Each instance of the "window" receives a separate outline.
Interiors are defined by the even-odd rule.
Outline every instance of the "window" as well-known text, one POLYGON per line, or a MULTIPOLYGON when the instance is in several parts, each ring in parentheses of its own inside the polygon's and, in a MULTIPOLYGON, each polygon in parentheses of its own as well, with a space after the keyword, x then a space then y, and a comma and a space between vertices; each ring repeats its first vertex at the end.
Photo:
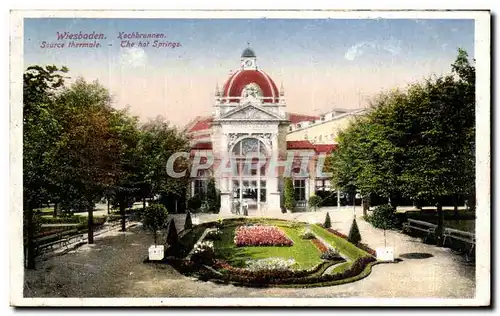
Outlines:
POLYGON ((323 114, 320 118, 321 121, 324 121, 325 120, 325 116, 323 114))
POLYGON ((232 150, 233 154, 240 156, 240 155, 244 156, 249 153, 257 153, 261 154, 266 155, 266 148, 264 144, 259 140, 256 138, 245 138, 235 144, 232 150))
POLYGON ((206 180, 202 180, 198 179, 194 181, 194 194, 202 199, 205 197, 207 189, 207 184, 206 180))
POLYGON ((289 131, 292 131, 293 129, 293 127, 291 125, 289 128, 289 131))
POLYGON ((295 180, 294 180, 295 200, 298 201, 305 201, 306 199, 306 190, 305 192, 306 186, 306 180, 304 179, 297 179, 295 180))
POLYGON ((299 122, 297 125, 297 128, 301 128, 301 124, 299 122))

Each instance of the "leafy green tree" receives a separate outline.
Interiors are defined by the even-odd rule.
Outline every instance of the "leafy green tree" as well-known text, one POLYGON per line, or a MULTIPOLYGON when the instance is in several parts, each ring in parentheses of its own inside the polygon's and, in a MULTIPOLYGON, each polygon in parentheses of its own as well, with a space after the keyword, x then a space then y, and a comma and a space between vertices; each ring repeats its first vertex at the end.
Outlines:
POLYGON ((386 230, 390 229, 394 229, 398 227, 399 222, 394 210, 390 205, 386 204, 387 205, 380 205, 375 208, 372 215, 366 217, 366 220, 374 226, 374 227, 379 228, 384 230, 384 243, 386 247, 386 230))
POLYGON ((34 236, 36 227, 33 210, 49 200, 57 200, 57 193, 55 175, 58 171, 58 164, 54 156, 55 149, 53 145, 60 138, 61 130, 57 115, 54 111, 54 101, 58 90, 64 86, 64 80, 68 71, 66 67, 47 66, 43 67, 36 65, 28 67, 23 76, 23 210, 25 226, 26 255, 26 267, 31 269, 35 268, 35 260, 36 254, 34 242, 34 236))
POLYGON ((116 159, 117 169, 113 185, 111 186, 113 203, 119 209, 121 217, 121 230, 126 231, 126 221, 125 212, 128 207, 133 204, 137 195, 139 194, 143 178, 142 172, 144 169, 145 158, 139 149, 140 131, 138 125, 138 118, 129 115, 127 110, 115 111, 111 114, 111 131, 118 148, 116 159))
POLYGON ((348 236, 348 241, 356 245, 361 241, 361 235, 355 218, 354 217, 348 236))
POLYGON ((156 247, 157 241, 157 235, 158 231, 164 227, 167 222, 168 214, 167 210, 163 205, 159 204, 151 204, 143 211, 142 216, 143 227, 149 230, 153 233, 154 239, 154 244, 156 247))
POLYGON ((338 138, 338 149, 332 156, 333 182, 345 191, 359 190, 364 197, 373 194, 386 198, 394 210, 398 206, 400 198, 410 198, 420 203, 424 201, 436 203, 438 218, 438 244, 442 241, 443 222, 442 201, 445 197, 469 196, 474 200, 475 168, 475 125, 475 71, 465 51, 459 50, 457 59, 452 66, 452 74, 443 76, 430 78, 422 82, 410 85, 406 91, 397 90, 382 94, 372 101, 372 106, 367 114, 350 125, 338 138))
POLYGON ((287 210, 293 210, 296 204, 295 197, 293 181, 291 178, 285 178, 284 181, 284 205, 287 210))
POLYGON ((55 155, 59 168, 59 172, 56 176, 59 190, 62 209, 69 211, 88 211, 88 242, 93 244, 93 214, 95 203, 101 199, 107 189, 114 184, 118 173, 119 163, 116 158, 120 152, 119 144, 113 136, 111 118, 113 110, 111 106, 111 98, 108 91, 97 82, 89 83, 80 78, 70 87, 63 90, 56 100, 56 110, 62 129, 62 134, 60 140, 54 144, 57 151, 55 155))
POLYGON ((309 207, 310 207, 314 209, 315 212, 316 210, 316 209, 322 202, 322 201, 321 197, 317 196, 318 195, 314 195, 310 197, 308 201, 309 207))

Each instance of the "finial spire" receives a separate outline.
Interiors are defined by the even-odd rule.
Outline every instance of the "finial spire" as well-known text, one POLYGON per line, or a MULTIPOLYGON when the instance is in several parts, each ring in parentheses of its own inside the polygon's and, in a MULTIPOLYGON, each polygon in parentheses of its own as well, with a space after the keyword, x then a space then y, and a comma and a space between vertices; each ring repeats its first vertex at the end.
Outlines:
POLYGON ((284 89, 283 84, 281 81, 280 88, 280 96, 284 96, 284 89))
POLYGON ((216 96, 220 96, 220 92, 218 84, 218 82, 216 82, 215 95, 216 96))

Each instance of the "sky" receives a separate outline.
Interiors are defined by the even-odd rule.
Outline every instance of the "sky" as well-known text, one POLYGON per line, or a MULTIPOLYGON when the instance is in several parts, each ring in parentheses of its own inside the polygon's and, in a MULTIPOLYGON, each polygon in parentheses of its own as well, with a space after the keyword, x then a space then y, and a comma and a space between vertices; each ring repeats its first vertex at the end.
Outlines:
POLYGON ((305 114, 319 114, 336 108, 353 109, 364 107, 378 93, 396 88, 404 88, 409 84, 431 76, 448 73, 460 46, 474 58, 474 20, 441 19, 190 19, 100 19, 36 18, 24 20, 24 68, 34 64, 43 65, 52 64, 69 67, 70 82, 81 76, 88 81, 97 80, 109 90, 113 98, 113 106, 120 108, 129 107, 131 113, 145 120, 161 115, 174 124, 183 126, 197 116, 210 115, 213 111, 215 86, 222 87, 232 71, 239 69, 241 52, 249 45, 256 52, 258 65, 275 81, 278 87, 283 83, 288 111, 305 114), (135 32, 163 34, 164 38, 156 39, 170 47, 153 47, 155 39, 150 39, 148 47, 137 47, 139 41, 144 42, 148 40, 128 39, 135 47, 121 47, 127 40, 119 35, 135 32), (68 47, 69 42, 95 42, 91 39, 58 39, 58 32, 72 34, 102 34, 102 39, 95 40, 101 47, 68 47))

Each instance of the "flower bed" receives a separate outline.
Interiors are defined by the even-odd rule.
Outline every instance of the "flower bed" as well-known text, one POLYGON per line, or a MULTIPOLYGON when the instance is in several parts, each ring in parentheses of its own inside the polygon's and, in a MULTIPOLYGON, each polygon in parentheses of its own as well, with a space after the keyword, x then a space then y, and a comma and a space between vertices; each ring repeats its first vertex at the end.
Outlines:
POLYGON ((235 229, 235 235, 234 242, 238 247, 247 246, 292 246, 293 242, 279 229, 275 226, 254 225, 256 226, 241 226, 235 229))
POLYGON ((363 243, 360 243, 356 246, 359 248, 365 251, 374 256, 376 256, 376 251, 367 245, 363 243))
POLYGON ((316 238, 312 239, 311 240, 311 241, 318 249, 321 253, 324 253, 329 249, 324 245, 325 244, 316 238))
POLYGON ((325 229, 329 232, 339 237, 347 240, 348 238, 348 236, 331 228, 327 228, 329 229, 325 229))

